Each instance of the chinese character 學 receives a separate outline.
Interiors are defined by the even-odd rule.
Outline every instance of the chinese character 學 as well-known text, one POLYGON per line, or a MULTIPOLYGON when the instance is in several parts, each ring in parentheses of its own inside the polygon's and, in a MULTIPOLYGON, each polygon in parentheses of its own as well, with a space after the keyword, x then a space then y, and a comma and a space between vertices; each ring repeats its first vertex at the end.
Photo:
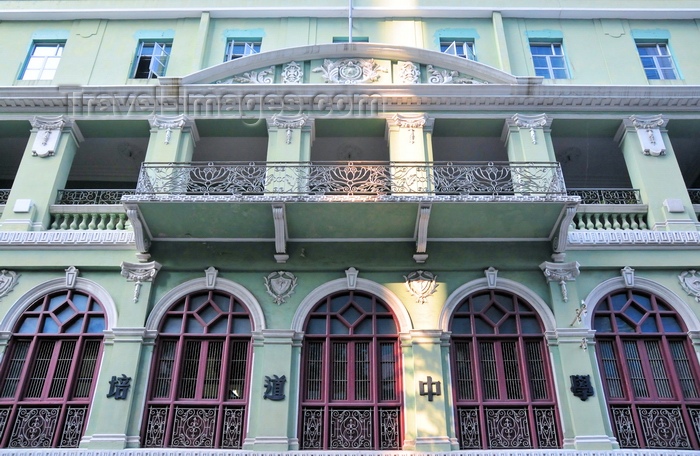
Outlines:
POLYGON ((121 377, 112 376, 111 380, 109 381, 110 387, 107 395, 108 399, 113 397, 117 400, 125 400, 127 396, 129 390, 131 386, 131 382, 132 378, 122 374, 121 377))
POLYGON ((275 401, 282 401, 285 397, 284 390, 284 386, 286 382, 286 378, 285 374, 280 377, 274 375, 271 377, 265 375, 265 386, 264 399, 269 399, 275 401))
POLYGON ((574 395, 574 396, 578 397, 583 401, 585 401, 594 394, 589 375, 571 375, 570 377, 572 385, 570 389, 574 395))

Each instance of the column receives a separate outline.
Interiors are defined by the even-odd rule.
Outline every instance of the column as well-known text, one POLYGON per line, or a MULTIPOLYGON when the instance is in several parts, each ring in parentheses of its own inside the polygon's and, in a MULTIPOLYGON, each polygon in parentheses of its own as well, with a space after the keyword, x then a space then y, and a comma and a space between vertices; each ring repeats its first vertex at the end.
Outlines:
POLYGON ((50 206, 55 203, 57 191, 65 186, 76 150, 83 139, 79 129, 69 117, 62 116, 36 116, 32 121, 32 128, 28 144, 26 148, 4 211, 0 220, 0 229, 6 231, 35 231, 47 229, 50 225, 50 206))
POLYGON ((454 424, 452 399, 446 388, 449 383, 449 338, 444 336, 443 332, 438 330, 412 330, 408 336, 402 338, 402 347, 404 363, 404 386, 406 402, 404 408, 405 438, 403 450, 423 452, 445 452, 458 449, 458 444, 454 434, 454 424))
POLYGON ((516 114, 506 120, 506 126, 503 137, 506 144, 509 161, 516 162, 556 162, 553 146, 551 140, 551 118, 544 114, 531 115, 516 114))
POLYGON ((387 120, 387 134, 389 142, 390 161, 397 166, 392 167, 392 191, 396 193, 412 193, 433 191, 432 169, 426 165, 432 164, 433 159, 432 140, 432 131, 435 120, 422 113, 413 114, 407 113, 405 114, 396 114, 387 120), (411 183, 410 187, 407 182, 411 183))
POLYGON ((311 146, 314 138, 314 121, 304 114, 298 115, 275 115, 268 119, 268 140, 267 163, 285 162, 284 166, 267 169, 265 186, 267 191, 277 191, 283 193, 307 192, 309 185, 308 179, 309 175, 308 163, 310 159, 311 146))
POLYGON ((295 380, 299 378, 299 372, 302 335, 290 330, 277 330, 267 329, 254 336, 253 355, 254 363, 251 375, 251 393, 249 407, 249 426, 243 445, 244 449, 252 451, 277 451, 298 450, 297 423, 299 396, 299 385, 295 380))
POLYGON ((145 161, 148 162, 188 162, 192 160, 193 153, 195 145, 199 138, 197 129, 193 120, 185 115, 169 116, 171 115, 154 115, 149 120, 151 127, 151 134, 145 161))
POLYGON ((620 143, 633 188, 639 189, 643 203, 648 204, 647 224, 651 229, 661 231, 696 231, 696 217, 676 158, 665 128, 667 120, 660 115, 657 116, 634 116, 624 119, 616 138, 620 143))
POLYGON ((544 262, 540 266, 549 285, 550 296, 556 321, 556 331, 547 335, 552 364, 554 381, 557 385, 558 400, 564 439, 562 448, 586 451, 617 449, 608 417, 604 394, 595 356, 593 331, 581 326, 582 319, 587 309, 580 300, 577 288, 573 284, 579 275, 579 266, 577 262, 565 263, 544 262))
POLYGON ((120 308, 119 326, 105 332, 104 350, 96 383, 89 420, 79 447, 95 449, 118 449, 140 447, 140 426, 150 370, 155 333, 148 333, 142 325, 146 318, 148 302, 152 283, 160 267, 157 262, 149 263, 122 263, 122 276, 126 277, 127 283, 134 283, 133 294, 130 289, 125 294, 132 296, 132 302, 125 302, 120 308))

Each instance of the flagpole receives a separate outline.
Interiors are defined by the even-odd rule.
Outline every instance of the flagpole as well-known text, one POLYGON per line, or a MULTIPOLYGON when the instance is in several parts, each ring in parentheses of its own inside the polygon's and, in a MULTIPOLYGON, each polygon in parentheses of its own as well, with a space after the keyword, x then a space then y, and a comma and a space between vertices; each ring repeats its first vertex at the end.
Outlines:
POLYGON ((352 8, 353 10, 352 0, 349 0, 348 13, 348 40, 351 44, 353 40, 352 37, 352 31, 353 27, 352 22, 352 8))

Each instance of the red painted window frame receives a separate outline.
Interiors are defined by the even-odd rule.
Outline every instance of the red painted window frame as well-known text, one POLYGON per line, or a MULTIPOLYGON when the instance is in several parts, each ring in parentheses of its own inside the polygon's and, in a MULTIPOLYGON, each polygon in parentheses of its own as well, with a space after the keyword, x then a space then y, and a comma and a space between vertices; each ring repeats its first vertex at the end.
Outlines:
POLYGON ((0 436, 0 447, 22 448, 13 444, 13 429, 20 415, 25 411, 54 408, 58 410, 54 434, 49 445, 43 445, 39 447, 77 447, 87 425, 90 404, 96 387, 96 379, 102 354, 105 317, 103 307, 95 297, 88 293, 71 289, 65 289, 49 293, 38 299, 25 310, 15 326, 0 368, 0 410, 10 410, 0 436), (82 410, 82 421, 77 429, 68 432, 64 427, 72 410, 82 410), (40 349, 48 344, 53 344, 50 357, 38 360, 40 349), (75 343, 72 353, 65 353, 62 366, 57 358, 69 343, 75 343), (35 382, 44 382, 37 393, 31 393, 32 373, 36 373, 35 382), (52 393, 54 382, 60 378, 63 382, 63 394, 52 393), (97 329, 90 332, 88 325, 91 319, 95 321, 102 320, 97 329), (14 387, 8 385, 9 374, 16 383, 14 387), (93 346, 91 357, 86 355, 87 346, 93 346), (85 302, 79 306, 75 304, 78 297, 85 302), (65 310, 72 311, 73 315, 62 314, 65 310), (81 380, 83 392, 77 392, 81 380), (26 347, 26 351, 20 354, 21 347, 26 347), (80 329, 72 326, 80 322, 80 329))
POLYGON ((676 449, 700 449, 700 438, 694 430, 690 416, 691 409, 700 416, 700 364, 687 334, 687 328, 677 312, 660 297, 652 293, 634 289, 623 289, 610 292, 597 302, 593 316, 593 327, 596 331, 596 353, 612 426, 622 448, 647 448, 660 449, 669 447, 647 446, 649 436, 644 432, 639 413, 643 408, 679 408, 690 446, 676 449), (688 362, 688 373, 695 383, 695 398, 685 397, 671 348, 671 343, 681 347, 688 362), (629 409, 637 446, 632 445, 631 438, 622 438, 616 424, 615 410, 629 409), (647 396, 643 397, 641 384, 634 385, 632 373, 634 361, 630 365, 630 351, 624 345, 637 347, 640 357, 638 365, 641 369, 642 376, 636 375, 637 382, 643 381, 647 389, 647 396), (656 365, 656 375, 647 351, 647 345, 653 342, 658 344, 661 356, 656 365), (658 370, 662 366, 668 382, 670 397, 665 397, 654 378, 663 381, 658 370), (664 326, 663 318, 674 320, 677 330, 664 326), (655 320, 656 330, 652 331, 644 322, 651 318, 655 320), (613 369, 619 378, 619 386, 613 386, 613 369), (639 303, 647 300, 650 305, 650 309, 639 303), (640 314, 644 314, 635 324, 634 320, 640 314))
POLYGON ((216 427, 211 445, 206 448, 217 448, 240 449, 244 436, 244 427, 237 442, 232 446, 222 446, 225 439, 222 418, 227 410, 243 410, 241 421, 245 423, 249 398, 250 373, 252 365, 252 319, 249 311, 243 302, 230 293, 218 290, 200 290, 186 295, 173 304, 162 319, 152 361, 141 433, 142 447, 186 448, 201 447, 193 446, 173 445, 173 428, 175 424, 177 409, 216 409, 216 427), (201 343, 200 348, 194 397, 182 397, 182 388, 185 350, 189 343, 201 343), (221 343, 222 351, 220 358, 217 397, 208 397, 204 394, 206 374, 208 369, 206 348, 221 343), (167 415, 162 444, 150 446, 148 437, 149 415, 151 409, 166 410, 167 415), (242 387, 236 389, 239 397, 234 397, 229 389, 232 371, 231 357, 234 351, 234 345, 247 345, 241 353, 245 355, 245 366, 242 371, 242 387), (171 367, 170 382, 166 396, 157 396, 158 380, 165 346, 174 343, 174 356, 171 367), (212 307, 212 303, 216 304, 216 299, 228 300, 230 306, 228 310, 218 308, 218 316, 205 325, 202 333, 187 332, 188 322, 195 321, 199 323, 205 321, 201 312, 205 306, 212 307), (234 327, 236 319, 240 321, 247 320, 248 330, 236 333, 234 327), (222 319, 227 319, 225 332, 208 332, 222 319), (167 329, 169 319, 182 321, 179 330, 167 329), (206 296, 203 301, 197 302, 201 296, 206 296))
MULTIPOLYGON (((477 291, 464 298, 455 309, 450 320, 451 341, 450 358, 453 385, 452 392, 455 408, 455 423, 461 449, 496 449, 559 448, 562 440, 560 420, 553 377, 541 319, 529 304, 522 298, 513 293, 496 289, 477 291), (487 414, 497 410, 525 410, 529 432, 530 446, 498 446, 489 441, 487 414), (520 385, 521 397, 508 397, 508 382, 501 380, 508 377, 505 373, 506 363, 502 347, 506 344, 512 344, 516 351, 519 382, 514 377, 510 388, 520 385), (528 372, 530 359, 526 353, 528 345, 536 347, 539 353, 541 389, 546 396, 538 398, 528 372), (481 343, 492 343, 495 349, 501 347, 500 356, 496 351, 496 376, 485 372, 481 343), (552 430, 548 441, 538 436, 536 415, 539 410, 547 410, 556 429, 552 430), (469 414, 476 413, 478 432, 471 436, 462 435, 460 414, 462 410, 469 414), (468 345, 471 356, 467 369, 459 369, 457 358, 459 344, 468 345), (473 382, 471 397, 461 397, 460 380, 473 382), (492 377, 497 384, 497 394, 489 394, 485 381, 492 377), (509 322, 515 322, 515 328, 500 330, 509 322), (484 321, 493 323, 490 331, 483 325, 484 321), (463 375, 467 370, 471 376, 463 375), (536 321, 537 328, 533 327, 536 321), (470 444, 465 446, 470 439, 470 444)), ((516 365, 510 361, 510 369, 516 365)))
POLYGON ((304 341, 302 349, 302 367, 300 389, 300 406, 299 433, 300 449, 354 449, 352 448, 330 448, 330 415, 332 410, 372 410, 373 428, 372 446, 363 450, 381 450, 380 421, 379 415, 382 410, 396 409, 398 414, 398 451, 403 443, 403 415, 401 411, 403 402, 401 352, 398 334, 398 322, 388 305, 375 295, 359 291, 344 291, 329 295, 316 304, 306 319, 304 341), (349 351, 347 375, 349 385, 346 398, 333 398, 331 377, 333 372, 332 353, 333 344, 347 344, 349 351), (351 380, 357 380, 357 373, 352 364, 358 344, 368 343, 370 356, 369 366, 370 380, 370 399, 358 398, 357 389, 351 380), (305 447, 304 426, 304 410, 320 410, 323 418, 321 447, 305 447), (392 363, 391 374, 395 387, 392 395, 394 399, 382 399, 380 372, 382 368, 381 344, 391 344, 392 363), (320 344, 322 348, 320 385, 318 398, 310 397, 308 387, 311 346, 320 344), (363 315, 352 323, 342 317, 350 307, 363 315), (310 324, 312 320, 325 321, 325 330, 317 333, 310 332, 310 324), (393 329, 392 333, 382 333, 378 328, 382 319, 392 321, 393 329), (360 321, 372 320, 372 333, 359 331, 360 321), (358 298, 364 301, 369 300, 372 304, 371 310, 362 309, 355 303, 358 298), (339 321, 348 328, 347 334, 339 334, 336 329, 339 321), (340 300, 344 300, 344 304, 336 304, 340 300))

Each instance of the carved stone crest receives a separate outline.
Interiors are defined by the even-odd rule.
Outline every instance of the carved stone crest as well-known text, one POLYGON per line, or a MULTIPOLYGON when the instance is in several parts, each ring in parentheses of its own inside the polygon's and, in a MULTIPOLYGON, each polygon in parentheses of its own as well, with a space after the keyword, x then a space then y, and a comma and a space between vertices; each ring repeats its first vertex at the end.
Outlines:
POLYGON ((664 126, 666 122, 661 115, 656 116, 631 116, 630 121, 635 128, 642 147, 642 151, 644 155, 658 156, 665 155, 666 149, 663 137, 659 128, 664 126))
POLYGON ((285 302, 294 292, 297 285, 297 277, 290 272, 284 271, 277 271, 279 272, 274 272, 265 277, 265 286, 269 295, 273 297, 275 303, 279 305, 285 302))
POLYGON ((404 276, 406 286, 408 290, 417 300, 418 304, 424 304, 429 296, 436 292, 438 285, 436 282, 437 277, 431 272, 420 270, 409 273, 407 276, 404 276))
POLYGON ((55 155, 62 129, 67 125, 66 118, 62 115, 58 116, 37 116, 33 118, 31 123, 33 128, 38 129, 37 134, 32 147, 32 155, 44 158, 55 155))
POLYGON ((16 285, 17 285, 20 275, 13 271, 3 270, 0 271, 0 299, 9 294, 16 285))
POLYGON ((327 83, 352 84, 369 83, 376 82, 380 77, 379 72, 387 72, 387 70, 375 62, 374 59, 344 59, 333 61, 329 59, 325 59, 322 67, 314 68, 312 71, 316 73, 320 72, 327 83))
POLYGON ((700 276, 698 276, 696 270, 689 270, 682 273, 678 276, 681 286, 686 293, 691 296, 695 298, 696 302, 700 302, 700 276))
POLYGON ((568 302, 568 293, 566 285, 566 281, 574 281, 580 275, 579 262, 565 263, 559 263, 543 262, 540 266, 548 283, 551 282, 558 282, 560 286, 562 295, 562 299, 564 302, 568 302))
POLYGON ((571 385, 570 389, 574 395, 583 401, 586 401, 589 397, 593 396, 594 392, 593 388, 591 384, 590 375, 570 375, 571 385))

